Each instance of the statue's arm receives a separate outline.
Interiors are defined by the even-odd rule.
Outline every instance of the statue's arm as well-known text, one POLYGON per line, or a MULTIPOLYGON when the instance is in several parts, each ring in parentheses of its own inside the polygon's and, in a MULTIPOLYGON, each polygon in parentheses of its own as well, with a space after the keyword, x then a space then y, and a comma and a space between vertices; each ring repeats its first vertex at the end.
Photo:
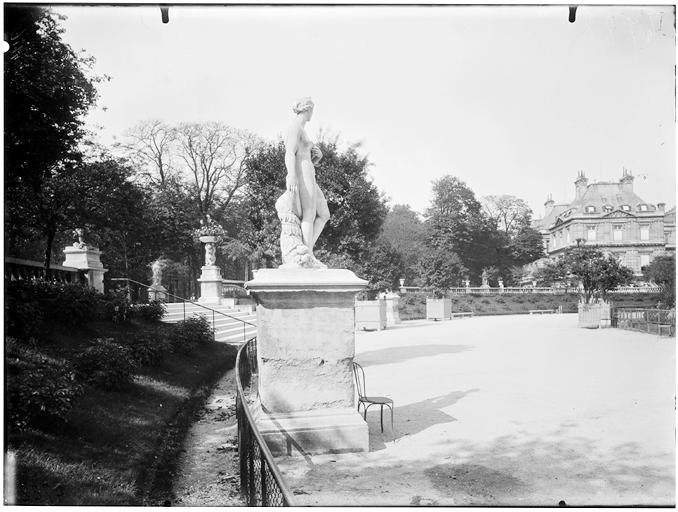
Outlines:
POLYGON ((297 127, 291 127, 287 134, 285 141, 285 163, 287 171, 286 182, 286 186, 288 190, 294 190, 298 184, 298 178, 296 168, 296 154, 299 142, 300 129, 297 127))

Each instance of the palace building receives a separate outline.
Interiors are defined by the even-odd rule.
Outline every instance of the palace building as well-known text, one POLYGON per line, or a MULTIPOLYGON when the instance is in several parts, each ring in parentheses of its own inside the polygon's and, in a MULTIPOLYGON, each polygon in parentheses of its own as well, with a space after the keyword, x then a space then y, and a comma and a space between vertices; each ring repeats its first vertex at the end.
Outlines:
POLYGON ((590 182, 580 170, 575 183, 575 199, 567 204, 556 204, 550 195, 545 203, 546 212, 543 218, 533 221, 533 227, 542 234, 548 256, 553 257, 563 253, 568 248, 582 244, 616 256, 638 276, 642 274, 641 268, 651 262, 655 255, 669 251, 675 251, 675 206, 666 212, 665 203, 651 204, 639 197, 633 190, 634 176, 625 169, 619 182, 590 182))

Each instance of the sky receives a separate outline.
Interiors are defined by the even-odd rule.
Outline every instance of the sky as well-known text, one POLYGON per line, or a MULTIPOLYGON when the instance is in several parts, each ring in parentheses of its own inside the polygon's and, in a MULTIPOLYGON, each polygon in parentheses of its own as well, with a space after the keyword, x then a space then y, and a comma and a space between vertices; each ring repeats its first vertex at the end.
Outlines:
POLYGON ((579 6, 575 23, 569 23, 567 6, 546 6, 348 7, 192 6, 170 7, 168 24, 163 24, 158 6, 57 6, 53 10, 66 15, 64 40, 77 50, 83 49, 97 60, 93 72, 110 76, 111 81, 99 84, 100 102, 88 117, 88 125, 98 127, 100 141, 108 145, 139 121, 154 118, 170 123, 214 121, 249 130, 272 141, 282 134, 292 118, 291 105, 299 98, 310 95, 317 105, 307 130, 312 139, 322 130, 348 143, 360 142, 372 165, 368 174, 393 204, 407 204, 421 213, 429 206, 433 181, 448 174, 461 178, 478 196, 509 194, 525 199, 539 218, 548 193, 559 203, 574 199, 574 180, 581 169, 591 181, 618 181, 625 166, 636 176, 635 189, 646 202, 675 204, 676 187, 675 78, 676 47, 673 6, 579 6))

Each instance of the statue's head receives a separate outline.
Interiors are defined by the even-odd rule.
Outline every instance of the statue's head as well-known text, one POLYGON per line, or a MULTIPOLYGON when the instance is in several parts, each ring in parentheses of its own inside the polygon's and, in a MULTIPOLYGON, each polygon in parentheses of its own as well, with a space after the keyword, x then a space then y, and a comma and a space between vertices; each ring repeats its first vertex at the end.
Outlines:
POLYGON ((314 103, 310 97, 306 97, 301 99, 294 104, 292 109, 294 113, 298 115, 303 114, 307 114, 309 121, 312 115, 314 107, 314 103))

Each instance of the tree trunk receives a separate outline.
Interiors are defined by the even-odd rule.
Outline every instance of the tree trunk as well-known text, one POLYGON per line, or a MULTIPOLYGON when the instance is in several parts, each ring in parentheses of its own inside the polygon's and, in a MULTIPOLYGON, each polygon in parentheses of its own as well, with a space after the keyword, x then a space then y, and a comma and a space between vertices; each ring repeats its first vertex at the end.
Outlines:
POLYGON ((46 235, 46 244, 43 264, 44 262, 45 275, 50 268, 51 264, 51 257, 53 244, 56 233, 56 230, 52 228, 47 228, 46 235))

